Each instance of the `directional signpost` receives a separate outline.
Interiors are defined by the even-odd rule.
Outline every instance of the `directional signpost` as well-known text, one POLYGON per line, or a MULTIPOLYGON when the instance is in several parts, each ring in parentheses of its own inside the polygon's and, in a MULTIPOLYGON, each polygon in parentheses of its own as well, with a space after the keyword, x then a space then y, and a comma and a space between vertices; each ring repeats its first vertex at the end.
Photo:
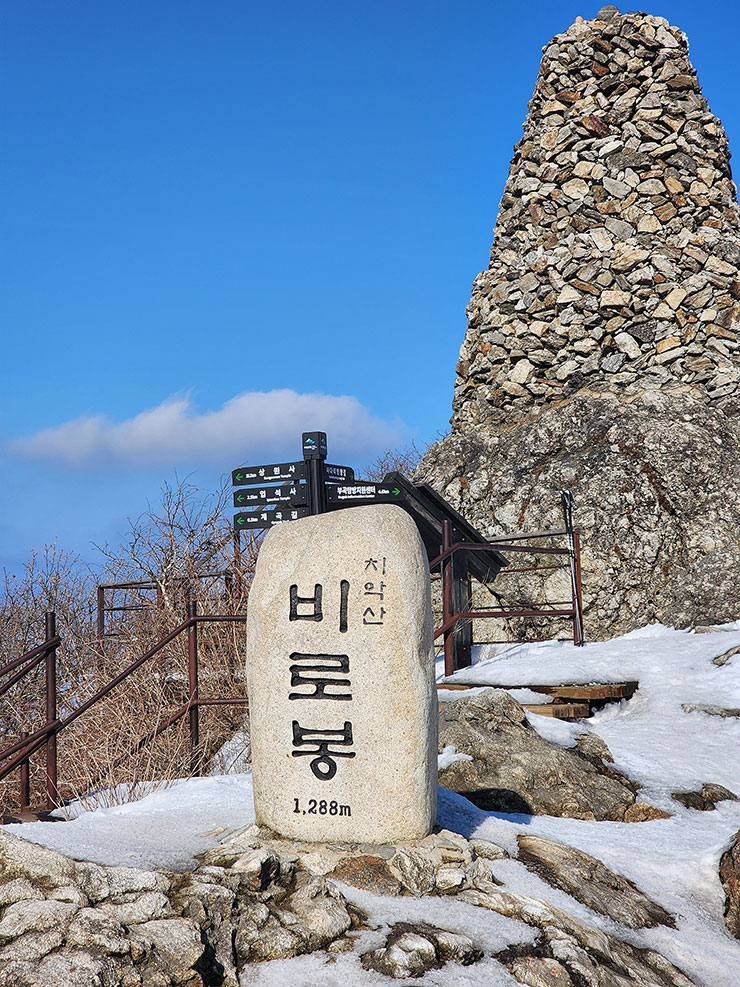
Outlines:
MULTIPOLYGON (((287 521, 325 512, 334 490, 355 482, 354 470, 348 466, 329 464, 325 462, 327 451, 326 432, 305 432, 302 437, 303 461, 240 467, 232 472, 232 482, 236 489, 233 495, 234 507, 242 509, 234 518, 235 533, 244 530, 261 530, 287 521)), ((340 502, 354 499, 342 496, 340 502)))
POLYGON ((272 464, 261 466, 242 467, 232 472, 232 483, 236 486, 247 484, 263 484, 269 482, 292 481, 298 481, 305 478, 305 462, 294 462, 290 463, 272 464))
POLYGON ((333 465, 329 464, 324 464, 325 478, 327 483, 350 483, 354 481, 355 477, 354 471, 351 467, 333 465))
MULTIPOLYGON (((388 473, 381 483, 357 479, 351 467, 326 463, 327 438, 324 432, 307 432, 302 435, 303 460, 294 462, 240 467, 232 472, 234 507, 241 509, 234 517, 234 536, 237 553, 240 545, 239 531, 257 532, 278 524, 353 506, 395 503, 403 507, 415 521, 429 557, 434 558, 442 552, 446 526, 452 542, 469 542, 488 545, 487 541, 437 493, 425 484, 414 484, 399 473, 388 473)), ((466 612, 471 608, 469 574, 488 584, 508 561, 494 546, 488 551, 457 552, 448 560, 452 591, 450 605, 454 612, 466 612)), ((467 621, 456 628, 452 638, 453 668, 469 665, 472 640, 472 622, 467 621)))
POLYGON ((237 513, 234 518, 235 530, 250 530, 267 528, 276 524, 298 519, 308 516, 308 507, 298 507, 296 508, 280 508, 269 511, 245 512, 237 513))

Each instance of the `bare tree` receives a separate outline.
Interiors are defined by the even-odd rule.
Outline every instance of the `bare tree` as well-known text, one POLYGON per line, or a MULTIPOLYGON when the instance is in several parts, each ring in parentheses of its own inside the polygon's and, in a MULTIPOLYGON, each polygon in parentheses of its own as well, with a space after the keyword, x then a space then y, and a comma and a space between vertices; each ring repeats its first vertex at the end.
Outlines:
POLYGON ((395 450, 387 449, 371 464, 364 471, 364 476, 368 479, 378 482, 382 481, 388 472, 398 472, 409 478, 420 462, 425 450, 420 450, 413 440, 409 445, 395 450))
MULTIPOLYGON (((59 716, 64 716, 82 704, 184 619, 186 600, 197 600, 200 613, 243 614, 261 538, 249 535, 237 544, 226 511, 228 487, 204 495, 188 481, 164 485, 162 502, 131 522, 119 546, 101 548, 102 563, 96 572, 54 546, 32 555, 20 577, 4 573, 0 589, 0 663, 21 655, 42 641, 44 612, 55 609, 62 642, 58 657, 59 716), (98 639, 95 603, 97 584, 143 582, 152 587, 107 591, 108 605, 141 607, 108 614, 105 639, 98 639)), ((141 783, 188 774, 187 717, 148 744, 138 742, 188 700, 187 638, 181 634, 60 735, 60 786, 63 796, 81 795, 100 785, 107 789, 106 797, 115 799, 141 788, 141 783)), ((244 628, 242 623, 199 624, 200 692, 208 698, 246 698, 244 628)), ((20 730, 36 731, 44 722, 43 664, 5 693, 0 721, 0 747, 16 739, 20 730)), ((244 707, 201 708, 201 743, 206 761, 244 722, 244 707)), ((32 760, 32 799, 37 805, 42 799, 42 760, 38 754, 32 760)), ((16 793, 1 783, 0 803, 17 805, 16 793)))

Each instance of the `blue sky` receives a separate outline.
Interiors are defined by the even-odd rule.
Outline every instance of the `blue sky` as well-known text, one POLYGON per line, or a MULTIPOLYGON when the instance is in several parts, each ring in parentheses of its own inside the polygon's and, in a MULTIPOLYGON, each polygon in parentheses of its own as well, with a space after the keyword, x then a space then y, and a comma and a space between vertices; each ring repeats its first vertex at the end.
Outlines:
MULTIPOLYGON (((579 16, 594 16, 600 4, 461 2, 288 2, 270 6, 249 1, 6 2, 0 6, 0 106, 2 209, 0 319, 3 343, 0 437, 0 565, 16 568, 31 548, 55 540, 87 557, 92 542, 112 541, 176 473, 209 490, 237 464, 298 457, 301 429, 327 430, 330 461, 362 466, 389 446, 428 441, 448 425, 456 356, 465 331, 464 311, 473 278, 484 267, 513 145, 519 137, 544 45, 579 16)), ((649 7, 686 31, 705 95, 736 146, 740 13, 735 3, 666 2, 649 7)))

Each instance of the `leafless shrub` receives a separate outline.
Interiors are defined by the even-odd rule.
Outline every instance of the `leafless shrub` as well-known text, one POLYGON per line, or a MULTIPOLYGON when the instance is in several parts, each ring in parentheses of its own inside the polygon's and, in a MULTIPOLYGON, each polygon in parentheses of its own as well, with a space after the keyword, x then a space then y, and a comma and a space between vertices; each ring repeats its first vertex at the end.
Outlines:
MULTIPOLYGON (((120 547, 100 549, 103 562, 96 574, 54 546, 31 558, 20 578, 4 574, 0 595, 0 664, 25 653, 43 640, 43 613, 55 609, 62 642, 57 659, 58 705, 60 718, 74 711, 184 620, 187 600, 196 601, 199 613, 244 614, 260 539, 248 535, 238 546, 225 511, 228 488, 204 496, 188 482, 165 486, 161 505, 131 522, 120 547), (96 592, 98 583, 143 583, 147 586, 106 590, 106 606, 139 607, 106 614, 106 637, 98 638, 96 592)), ((59 736, 60 792, 66 799, 106 788, 109 798, 134 793, 155 778, 164 783, 191 771, 187 714, 157 737, 141 744, 140 740, 188 703, 187 635, 183 632, 89 709, 59 736)), ((246 698, 244 667, 244 624, 231 623, 198 624, 201 698, 246 698)), ((0 748, 14 741, 22 728, 32 733, 45 723, 44 663, 6 692, 0 714, 0 748)), ((200 708, 202 763, 206 763, 244 721, 244 706, 200 708)), ((43 752, 31 758, 31 804, 43 804, 43 752)), ((18 805, 17 774, 0 783, 0 805, 18 805)))
POLYGON ((364 471, 364 477, 375 482, 381 482, 388 472, 398 472, 409 478, 422 458, 424 451, 419 449, 413 440, 409 445, 395 450, 387 449, 371 464, 364 471))

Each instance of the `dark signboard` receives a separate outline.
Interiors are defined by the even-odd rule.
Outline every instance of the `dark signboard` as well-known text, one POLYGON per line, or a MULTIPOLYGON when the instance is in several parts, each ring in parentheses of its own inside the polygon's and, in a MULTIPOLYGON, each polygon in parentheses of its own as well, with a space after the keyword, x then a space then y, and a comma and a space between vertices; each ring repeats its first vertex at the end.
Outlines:
POLYGON ((324 467, 325 477, 326 482, 333 483, 352 483, 355 479, 354 470, 350 467, 330 464, 326 463, 324 467))
POLYGON ((321 459, 325 459, 327 452, 327 438, 326 433, 317 431, 318 432, 305 432, 302 436, 302 446, 304 459, 311 459, 316 458, 321 459))
POLYGON ((300 461, 296 462, 242 467, 232 472, 232 484, 236 486, 262 484, 269 482, 292 481, 297 481, 305 478, 305 462, 300 461))
POLYGON ((236 490, 233 495, 233 502, 235 507, 242 508, 252 505, 265 504, 289 504, 293 506, 305 505, 306 499, 307 487, 295 484, 285 484, 278 486, 258 486, 236 490))
POLYGON ((394 502, 402 498, 402 492, 398 485, 390 484, 357 481, 352 483, 327 486, 327 500, 329 504, 342 503, 371 503, 375 502, 380 503, 394 502))
POLYGON ((299 519, 308 516, 308 507, 289 507, 287 508, 276 508, 272 510, 257 511, 247 513, 243 512, 237 513, 234 517, 234 530, 250 530, 268 528, 276 524, 299 519))

